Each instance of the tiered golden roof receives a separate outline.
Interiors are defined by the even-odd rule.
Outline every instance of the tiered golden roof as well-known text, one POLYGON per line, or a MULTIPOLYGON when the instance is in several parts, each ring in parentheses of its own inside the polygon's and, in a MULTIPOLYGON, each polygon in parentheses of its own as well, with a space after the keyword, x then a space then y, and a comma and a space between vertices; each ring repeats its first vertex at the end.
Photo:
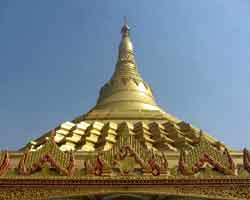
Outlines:
MULTIPOLYGON (((142 78, 138 70, 135 60, 134 50, 132 42, 130 38, 130 29, 126 22, 121 31, 122 38, 119 47, 118 57, 114 73, 109 81, 101 88, 97 104, 87 113, 75 119, 71 122, 62 123, 56 130, 56 134, 54 138, 55 142, 59 145, 61 150, 66 151, 72 150, 75 151, 84 151, 89 152, 109 150, 116 143, 116 139, 120 132, 125 123, 128 128, 140 142, 144 143, 148 149, 156 151, 177 151, 182 148, 190 149, 196 144, 200 134, 200 130, 187 123, 180 120, 167 113, 160 108, 155 101, 152 89, 142 78)), ((213 145, 217 147, 223 147, 223 145, 211 137, 205 134, 208 141, 213 145)), ((32 143, 34 151, 43 141, 46 135, 32 143)))
MULTIPOLYGON (((135 123, 131 122, 117 122, 87 121, 82 121, 78 123, 68 122, 63 123, 56 129, 54 138, 55 142, 59 145, 61 150, 66 151, 85 151, 89 152, 109 150, 116 143, 116 139, 121 133, 122 127, 126 126, 128 127, 126 134, 133 134, 136 139, 145 144, 148 149, 157 151, 173 151, 175 152, 182 148, 191 149, 199 140, 201 131, 184 122, 174 123, 168 121, 162 122, 149 122, 139 121, 135 123)), ((206 139, 214 146, 219 147, 223 145, 212 138, 206 135, 206 139)), ((38 148, 45 138, 43 137, 37 141, 32 143, 34 149, 38 148)))

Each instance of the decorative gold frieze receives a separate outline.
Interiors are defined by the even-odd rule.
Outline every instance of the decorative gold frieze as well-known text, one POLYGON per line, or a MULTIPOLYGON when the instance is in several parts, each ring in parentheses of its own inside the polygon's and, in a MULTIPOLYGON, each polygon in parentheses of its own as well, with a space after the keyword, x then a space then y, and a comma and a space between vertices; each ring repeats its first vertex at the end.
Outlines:
POLYGON ((132 177, 125 177, 123 176, 116 180, 112 178, 95 177, 83 180, 79 179, 59 179, 57 180, 53 179, 47 180, 39 179, 31 181, 30 180, 18 179, 11 182, 5 179, 0 179, 0 200, 42 200, 61 199, 73 197, 99 196, 104 196, 112 194, 127 194, 156 195, 162 196, 166 198, 173 196, 180 198, 196 198, 214 200, 250 200, 250 185, 249 180, 225 179, 204 180, 204 181, 195 179, 185 180, 165 180, 157 178, 148 178, 138 177, 135 179, 132 177), (21 185, 25 185, 27 187, 19 186, 21 185))

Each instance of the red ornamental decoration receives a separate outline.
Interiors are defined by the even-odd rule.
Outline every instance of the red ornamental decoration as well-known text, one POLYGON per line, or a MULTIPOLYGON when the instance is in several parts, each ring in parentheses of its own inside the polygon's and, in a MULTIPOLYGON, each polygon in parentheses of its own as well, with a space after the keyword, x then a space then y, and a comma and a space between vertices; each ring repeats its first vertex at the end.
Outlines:
POLYGON ((97 176, 101 176, 103 172, 103 166, 104 166, 103 162, 98 155, 95 165, 94 170, 94 174, 97 176))
POLYGON ((74 162, 73 157, 71 160, 67 169, 64 168, 60 166, 60 164, 54 160, 53 156, 49 154, 46 154, 46 155, 41 158, 40 158, 39 162, 33 164, 31 168, 28 168, 25 166, 26 156, 23 157, 25 158, 21 160, 19 164, 19 170, 20 174, 25 175, 29 175, 42 169, 45 164, 45 163, 49 163, 51 167, 56 169, 60 175, 70 176, 73 175, 74 162))
POLYGON ((5 154, 4 152, 0 152, 3 154, 4 153, 3 157, 4 155, 4 157, 2 162, 0 166, 0 176, 5 174, 10 168, 10 161, 9 154, 6 150, 5 154))
POLYGON ((135 170, 135 167, 138 163, 141 168, 144 168, 145 166, 144 162, 140 159, 139 159, 137 155, 130 146, 123 146, 120 150, 120 151, 116 156, 112 163, 113 167, 115 167, 119 169, 121 173, 121 175, 125 175, 124 176, 128 175, 133 171, 135 170), (131 163, 126 167, 122 164, 126 162, 128 158, 133 158, 132 163, 131 163))
MULTIPOLYGON (((72 152, 66 152, 71 154, 70 155, 68 162, 68 166, 67 167, 63 167, 58 160, 61 158, 56 159, 56 156, 50 153, 48 153, 44 154, 39 158, 37 162, 31 163, 31 167, 27 167, 27 160, 30 155, 31 157, 33 153, 37 153, 29 150, 27 150, 24 154, 21 160, 20 159, 18 170, 19 168, 19 173, 22 175, 29 175, 33 173, 38 171, 44 167, 45 163, 49 163, 51 167, 55 169, 60 175, 71 176, 72 176, 74 172, 75 166, 74 161, 75 163, 74 157, 72 152)), ((53 142, 54 141, 46 141, 45 146, 49 143, 47 142, 51 142, 55 145, 53 142)), ((58 149, 61 155, 66 153, 62 152, 58 149)), ((52 146, 54 147, 52 148, 57 148, 57 146, 52 146)), ((44 148, 46 147, 41 147, 44 148)))
POLYGON ((154 159, 150 160, 148 162, 150 166, 151 170, 153 176, 159 176, 160 174, 160 168, 154 159))
POLYGON ((213 168, 222 173, 226 175, 236 175, 236 168, 234 163, 230 155, 227 150, 226 148, 224 153, 228 160, 228 167, 224 166, 218 162, 211 156, 206 152, 205 152, 201 154, 199 159, 195 165, 193 166, 188 166, 186 162, 186 154, 183 150, 183 152, 181 152, 179 163, 179 168, 180 172, 184 175, 193 175, 197 173, 204 167, 206 163, 209 163, 213 168))
POLYGON ((243 154, 243 163, 244 169, 246 169, 250 174, 250 155, 249 151, 245 148, 244 147, 243 154))

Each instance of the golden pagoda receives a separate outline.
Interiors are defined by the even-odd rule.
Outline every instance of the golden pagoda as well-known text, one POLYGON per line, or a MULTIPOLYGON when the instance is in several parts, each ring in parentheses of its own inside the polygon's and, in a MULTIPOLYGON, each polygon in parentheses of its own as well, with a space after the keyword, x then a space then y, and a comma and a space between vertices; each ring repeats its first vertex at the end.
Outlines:
POLYGON ((121 29, 121 39, 115 71, 110 79, 101 89, 96 105, 88 112, 71 121, 64 122, 39 138, 30 142, 24 147, 17 151, 0 151, 0 200, 116 200, 120 199, 143 200, 250 200, 250 154, 248 150, 233 150, 200 129, 194 127, 190 124, 180 120, 161 109, 157 104, 154 97, 152 88, 142 79, 135 61, 134 49, 130 37, 130 28, 126 22, 121 29))

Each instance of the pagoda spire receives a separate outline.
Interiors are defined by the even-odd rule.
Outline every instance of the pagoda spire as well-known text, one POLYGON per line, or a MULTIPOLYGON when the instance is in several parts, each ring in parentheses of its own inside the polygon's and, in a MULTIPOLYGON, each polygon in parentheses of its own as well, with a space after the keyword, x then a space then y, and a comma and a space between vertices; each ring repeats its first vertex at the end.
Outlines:
POLYGON ((115 71, 113 76, 112 79, 114 79, 118 78, 118 79, 122 78, 126 78, 131 79, 131 78, 138 79, 141 81, 142 79, 138 71, 135 60, 134 50, 132 42, 130 38, 130 28, 128 24, 126 18, 123 26, 121 29, 121 41, 119 47, 118 57, 115 71))
POLYGON ((149 111, 164 113, 157 105, 150 86, 143 80, 139 72, 136 64, 134 50, 132 42, 130 36, 130 28, 126 19, 121 29, 121 39, 118 50, 118 56, 114 72, 110 80, 101 88, 98 100, 96 106, 90 110, 86 117, 87 118, 91 118, 91 116, 98 118, 108 118, 106 117, 101 117, 105 112, 109 119, 118 115, 125 118, 133 115, 131 113, 138 115, 138 112, 145 116, 142 112, 143 111, 147 112, 147 115, 151 115, 149 111))

